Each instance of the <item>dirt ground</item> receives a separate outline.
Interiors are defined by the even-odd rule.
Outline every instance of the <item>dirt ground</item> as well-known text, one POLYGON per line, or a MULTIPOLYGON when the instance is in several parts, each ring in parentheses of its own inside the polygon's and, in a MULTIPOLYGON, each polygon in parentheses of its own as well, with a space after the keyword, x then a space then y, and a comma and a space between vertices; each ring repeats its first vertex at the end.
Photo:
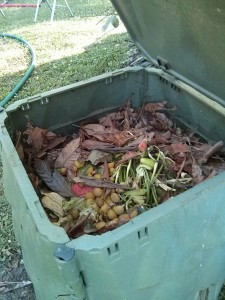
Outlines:
POLYGON ((34 291, 33 286, 26 272, 21 255, 17 254, 10 262, 0 264, 0 299, 3 300, 36 300, 34 291))

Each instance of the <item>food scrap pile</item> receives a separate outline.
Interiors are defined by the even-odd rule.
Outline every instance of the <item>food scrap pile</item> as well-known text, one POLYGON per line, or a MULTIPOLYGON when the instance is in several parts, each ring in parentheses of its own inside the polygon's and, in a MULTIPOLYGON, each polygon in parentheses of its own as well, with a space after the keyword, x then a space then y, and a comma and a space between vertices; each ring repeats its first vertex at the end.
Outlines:
POLYGON ((136 216, 176 195, 209 178, 224 170, 223 149, 223 142, 219 141, 213 145, 208 144, 191 130, 183 130, 177 126, 168 115, 172 115, 175 108, 166 108, 166 103, 148 103, 136 109, 132 108, 130 99, 125 105, 91 123, 82 123, 74 126, 74 133, 69 136, 60 136, 46 129, 35 127, 29 120, 26 130, 22 133, 17 131, 16 144, 16 149, 27 171, 29 177, 51 222, 56 225, 64 228, 70 238, 75 238, 85 234, 100 234, 113 229, 129 221, 136 216))

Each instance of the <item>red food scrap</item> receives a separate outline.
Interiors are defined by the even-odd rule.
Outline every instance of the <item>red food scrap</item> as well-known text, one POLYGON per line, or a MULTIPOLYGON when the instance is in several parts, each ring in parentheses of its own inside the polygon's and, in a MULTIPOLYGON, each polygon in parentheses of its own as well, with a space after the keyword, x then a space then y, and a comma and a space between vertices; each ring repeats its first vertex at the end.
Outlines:
POLYGON ((138 146, 138 148, 141 152, 145 152, 147 149, 147 139, 143 139, 138 146))
POLYGON ((86 186, 82 186, 78 183, 76 183, 72 185, 72 192, 73 192, 75 196, 79 197, 85 195, 87 193, 92 191, 93 189, 93 187, 88 186, 84 185, 86 186))

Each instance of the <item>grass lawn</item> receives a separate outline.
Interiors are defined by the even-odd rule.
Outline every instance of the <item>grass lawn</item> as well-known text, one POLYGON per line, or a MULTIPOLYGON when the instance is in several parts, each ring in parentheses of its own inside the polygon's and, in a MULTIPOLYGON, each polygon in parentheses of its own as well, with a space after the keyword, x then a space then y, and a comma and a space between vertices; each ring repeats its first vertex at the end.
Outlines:
MULTIPOLYGON (((6 18, 0 15, 0 24, 3 32, 18 35, 30 43, 34 49, 37 57, 35 70, 23 88, 13 100, 24 98, 31 95, 68 84, 112 70, 121 66, 121 61, 125 58, 127 53, 126 34, 118 34, 125 31, 122 26, 103 36, 104 32, 101 29, 105 21, 102 15, 114 12, 110 2, 101 0, 95 1, 82 0, 78 1, 71 1, 70 6, 76 16, 70 17, 68 9, 61 7, 56 10, 54 23, 50 23, 50 11, 46 4, 42 4, 39 10, 38 18, 36 23, 33 23, 35 8, 3 8, 6 18)), ((1 90, 0 93, 0 99, 4 98, 22 76, 29 64, 31 59, 28 50, 14 40, 0 38, 0 65, 4 67, 0 69, 1 90)))
MULTIPOLYGON (((68 10, 63 7, 56 8, 54 23, 50 23, 50 10, 45 2, 41 5, 36 23, 34 23, 35 8, 4 8, 2 9, 5 14, 5 19, 0 13, 0 27, 3 33, 17 35, 31 44, 36 54, 36 65, 35 69, 21 90, 15 96, 12 101, 25 98, 39 93, 45 91, 69 84, 122 67, 123 63, 127 58, 129 37, 121 21, 118 28, 108 27, 107 31, 103 32, 102 27, 106 21, 105 16, 112 14, 114 11, 110 1, 100 0, 80 0, 76 1, 68 1, 75 17, 71 17, 68 10)), ((0 37, 0 80, 1 84, 0 95, 0 100, 3 100, 25 73, 31 61, 31 56, 27 47, 15 40, 7 38, 0 37)), ((20 250, 15 240, 12 229, 11 210, 9 205, 5 202, 2 183, 1 180, 0 185, 0 261, 7 260, 20 250)), ((10 3, 27 3, 20 0, 10 3)), ((33 0, 30 0, 29 3, 37 3, 33 0)))

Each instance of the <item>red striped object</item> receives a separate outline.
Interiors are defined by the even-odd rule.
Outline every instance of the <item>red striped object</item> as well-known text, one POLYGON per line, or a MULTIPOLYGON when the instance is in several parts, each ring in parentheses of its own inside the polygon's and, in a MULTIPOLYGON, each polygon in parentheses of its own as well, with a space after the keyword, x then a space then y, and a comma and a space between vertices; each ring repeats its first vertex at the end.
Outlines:
POLYGON ((37 5, 35 4, 13 4, 7 3, 9 4, 3 3, 2 4, 1 2, 0 7, 37 7, 37 5))

